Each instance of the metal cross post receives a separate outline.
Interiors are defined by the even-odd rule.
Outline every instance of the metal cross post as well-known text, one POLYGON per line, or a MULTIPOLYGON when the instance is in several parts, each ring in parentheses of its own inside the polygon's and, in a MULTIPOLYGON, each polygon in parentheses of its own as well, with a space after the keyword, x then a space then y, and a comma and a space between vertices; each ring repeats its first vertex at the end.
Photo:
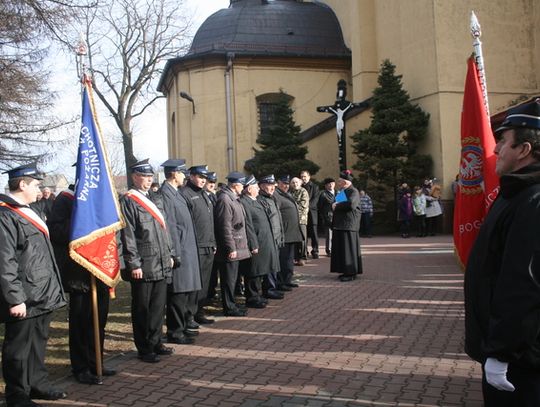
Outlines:
POLYGON ((336 117, 336 128, 338 144, 339 160, 339 166, 340 172, 347 169, 346 148, 346 138, 345 121, 346 113, 351 109, 355 107, 360 107, 368 105, 364 102, 360 103, 354 103, 346 100, 347 84, 345 80, 342 79, 337 82, 337 91, 336 102, 331 106, 321 106, 317 107, 317 111, 320 112, 333 113, 336 117))

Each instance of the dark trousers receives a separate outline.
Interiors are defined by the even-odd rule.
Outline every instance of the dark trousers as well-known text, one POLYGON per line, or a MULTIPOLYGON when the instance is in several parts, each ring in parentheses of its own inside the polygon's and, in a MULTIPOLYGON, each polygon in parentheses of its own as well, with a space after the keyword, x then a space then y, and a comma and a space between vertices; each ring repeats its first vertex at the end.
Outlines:
POLYGON ((279 249, 280 271, 278 274, 278 289, 279 285, 291 283, 294 269, 294 253, 295 243, 285 243, 284 246, 279 249))
POLYGON ((235 289, 238 273, 239 262, 237 261, 226 262, 220 261, 219 264, 219 272, 221 292, 222 302, 224 312, 235 311, 239 308, 238 307, 235 301, 235 289))
POLYGON ((200 268, 201 282, 202 288, 197 293, 197 299, 196 297, 197 305, 196 314, 203 315, 204 313, 203 308, 207 301, 213 266, 214 260, 214 255, 213 248, 200 248, 199 257, 200 268))
POLYGON ((48 374, 44 363, 47 340, 49 335, 49 327, 52 314, 51 312, 38 316, 5 323, 5 334, 2 352, 2 368, 5 384, 5 395, 8 407, 31 399, 29 395, 31 390, 40 391, 47 391, 49 387, 48 374))
POLYGON ((278 290, 278 273, 269 273, 263 277, 262 284, 262 288, 264 293, 268 293, 270 291, 274 291, 278 290))
MULTIPOLYGON (((69 347, 72 372, 76 374, 89 371, 95 374, 96 370, 95 337, 94 338, 92 303, 92 293, 91 292, 71 292, 69 299, 69 347)), ((103 362, 103 351, 105 327, 109 310, 109 291, 107 286, 99 281, 96 281, 96 287, 98 307, 98 322, 100 339, 101 359, 103 362)))
POLYGON ((131 308, 132 324, 135 345, 140 355, 152 353, 161 346, 161 336, 166 304, 166 295, 167 285, 165 280, 157 281, 131 281, 131 287, 132 301, 131 308))
POLYGON ((250 303, 259 302, 262 300, 262 276, 246 276, 245 279, 246 284, 245 285, 245 289, 246 303, 250 303))
POLYGON ((305 225, 299 224, 303 240, 300 242, 295 243, 294 259, 295 261, 300 260, 306 260, 307 258, 307 225, 305 225))
POLYGON ((166 317, 167 335, 168 337, 179 338, 184 336, 184 331, 187 325, 188 311, 189 293, 174 293, 172 290, 172 284, 167 285, 167 304, 166 317))
POLYGON ((417 237, 421 237, 426 236, 426 216, 424 215, 415 215, 414 218, 414 222, 416 226, 415 228, 417 232, 417 237))
POLYGON ((216 296, 217 290, 218 281, 219 269, 219 263, 218 261, 214 261, 213 263, 209 284, 207 296, 207 300, 211 300, 216 296))
MULTIPOLYGON (((317 226, 318 222, 317 222, 316 218, 314 223, 313 221, 313 217, 311 215, 311 211, 308 215, 307 234, 307 238, 311 239, 312 254, 314 253, 318 254, 319 250, 319 246, 317 230, 317 226)), ((306 238, 306 242, 307 244, 307 240, 306 238)), ((315 217, 317 216, 316 214, 315 217)))
POLYGON ((440 215, 439 216, 431 217, 426 217, 426 234, 434 236, 437 231, 437 226, 440 215))
POLYGON ((516 367, 510 364, 508 369, 507 376, 508 381, 513 384, 515 388, 514 392, 501 391, 488 384, 485 379, 485 374, 483 374, 482 387, 485 407, 536 407, 540 406, 540 372, 538 371, 524 369, 516 367))
POLYGON ((324 228, 325 244, 325 251, 327 255, 331 253, 331 249, 332 233, 333 232, 331 226, 326 226, 325 224, 324 228))
POLYGON ((361 214, 360 231, 360 235, 363 236, 371 236, 371 222, 372 214, 367 212, 361 214))

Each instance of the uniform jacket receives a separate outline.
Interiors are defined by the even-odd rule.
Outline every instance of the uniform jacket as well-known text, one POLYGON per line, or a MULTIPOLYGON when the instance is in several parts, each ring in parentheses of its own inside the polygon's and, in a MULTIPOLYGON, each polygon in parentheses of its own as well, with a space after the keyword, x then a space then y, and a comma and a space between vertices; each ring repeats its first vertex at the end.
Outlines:
POLYGON ((310 206, 309 195, 306 189, 301 187, 296 190, 290 189, 290 193, 296 201, 299 215, 299 223, 302 225, 308 225, 308 215, 310 210, 310 206))
POLYGON ((196 186, 188 180, 186 185, 180 189, 180 193, 186 198, 187 203, 192 215, 195 228, 195 232, 199 249, 215 248, 216 244, 214 226, 214 206, 208 194, 202 189, 196 186))
POLYGON ((237 251, 237 257, 232 261, 239 261, 250 257, 250 251, 248 247, 248 241, 246 229, 246 221, 243 206, 239 201, 237 195, 228 187, 226 186, 217 193, 217 203, 215 209, 215 226, 217 246, 216 259, 223 261, 229 261, 228 256, 232 251, 237 251))
MULTIPOLYGON (((25 303, 26 307, 27 318, 34 317, 62 307, 66 304, 65 295, 62 287, 60 273, 54 258, 53 248, 48 237, 28 220, 7 207, 0 206, 0 322, 19 320, 9 316, 9 308, 14 305, 25 303)), ((0 194, 0 200, 14 207, 25 207, 6 195, 0 194)))
POLYGON ((60 270, 64 289, 68 292, 90 292, 90 272, 70 258, 69 253, 70 232, 71 222, 71 217, 74 199, 74 195, 68 191, 62 191, 56 198, 50 214, 47 220, 47 224, 49 228, 51 242, 54 249, 56 261, 60 270))
POLYGON ((334 211, 332 229, 337 230, 358 231, 359 229, 361 216, 360 207, 360 195, 358 190, 352 186, 344 190, 347 200, 336 204, 334 211))
POLYGON ((284 235, 284 243, 290 243, 301 242, 303 238, 300 226, 297 205, 295 200, 289 193, 283 192, 277 188, 276 189, 273 195, 275 198, 278 208, 280 211, 282 219, 284 235))
POLYGON ((282 221, 281 214, 278 208, 277 203, 273 195, 269 195, 261 190, 257 199, 265 209, 270 222, 273 236, 278 248, 283 247, 284 241, 283 222, 282 221))
POLYGON ((482 363, 489 357, 495 357, 501 361, 540 371, 540 168, 540 162, 501 177, 500 183, 501 187, 499 195, 486 217, 470 255, 465 276, 465 350, 470 357, 482 363))
MULTIPOLYGON (((126 194, 120 198, 120 203, 126 222, 126 227, 120 232, 123 246, 123 256, 126 268, 122 272, 122 278, 127 281, 131 281, 131 270, 141 268, 143 272, 143 281, 156 281, 170 277, 172 252, 168 233, 156 219, 143 207, 133 199, 126 194)), ((163 214, 163 202, 160 194, 156 193, 147 196, 163 214)))
POLYGON ((250 265, 249 270, 246 270, 248 276, 252 277, 265 275, 269 273, 274 273, 279 271, 279 260, 278 247, 273 235, 269 216, 261 202, 256 199, 253 199, 247 196, 241 196, 240 201, 245 210, 248 225, 252 226, 255 238, 257 243, 258 253, 253 255, 250 261, 250 265))
POLYGON ((175 293, 197 291, 201 289, 201 280, 199 264, 199 257, 195 255, 198 251, 192 217, 186 201, 177 189, 167 182, 163 182, 160 190, 163 198, 164 210, 164 214, 174 253, 180 260, 172 270, 172 291, 175 293))
POLYGON ((318 204, 320 191, 318 185, 310 180, 306 183, 301 186, 306 189, 309 195, 309 218, 313 224, 318 224, 318 204))

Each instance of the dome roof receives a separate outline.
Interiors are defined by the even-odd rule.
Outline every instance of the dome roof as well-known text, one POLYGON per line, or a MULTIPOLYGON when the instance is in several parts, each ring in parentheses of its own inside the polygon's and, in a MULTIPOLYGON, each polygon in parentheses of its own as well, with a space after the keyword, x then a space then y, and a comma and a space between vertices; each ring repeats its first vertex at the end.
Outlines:
POLYGON ((229 8, 220 10, 207 18, 196 33, 189 51, 183 58, 191 58, 206 54, 225 54, 229 52, 241 55, 305 56, 310 57, 350 57, 350 51, 345 45, 338 19, 330 8, 320 3, 291 0, 232 0, 229 8))

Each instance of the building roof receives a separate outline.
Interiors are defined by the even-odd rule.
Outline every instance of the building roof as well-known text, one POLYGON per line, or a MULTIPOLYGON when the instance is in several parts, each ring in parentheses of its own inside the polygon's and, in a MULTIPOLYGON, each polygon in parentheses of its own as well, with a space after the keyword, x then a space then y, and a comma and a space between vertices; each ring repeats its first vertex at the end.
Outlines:
POLYGON ((206 19, 195 35, 190 49, 186 55, 168 60, 158 86, 160 91, 171 66, 186 61, 211 56, 227 55, 246 56, 302 57, 311 58, 351 58, 351 52, 345 45, 339 21, 331 8, 321 3, 292 0, 231 0, 230 7, 218 11, 206 19))

